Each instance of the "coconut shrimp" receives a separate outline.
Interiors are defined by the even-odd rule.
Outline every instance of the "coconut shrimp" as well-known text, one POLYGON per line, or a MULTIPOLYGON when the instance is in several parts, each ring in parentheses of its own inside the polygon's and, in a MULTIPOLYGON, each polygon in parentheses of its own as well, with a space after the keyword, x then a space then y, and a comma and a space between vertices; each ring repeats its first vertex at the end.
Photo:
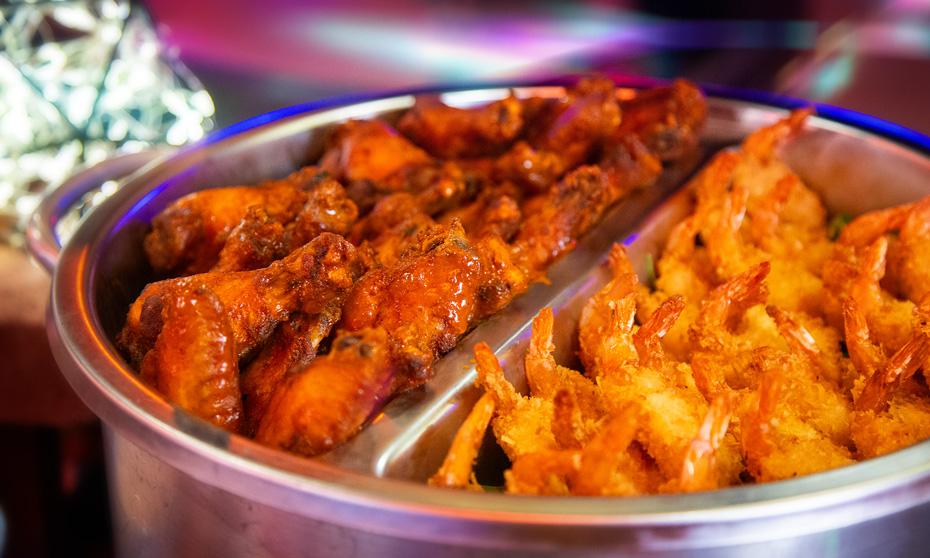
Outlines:
POLYGON ((914 302, 922 301, 930 292, 930 197, 926 197, 912 206, 899 231, 899 235, 890 243, 888 257, 888 277, 898 293, 914 302))
POLYGON ((740 231, 744 221, 749 192, 746 188, 732 180, 734 170, 740 160, 739 155, 731 150, 717 155, 701 174, 696 185, 697 203, 695 214, 700 224, 700 235, 705 245, 718 282, 724 281, 742 272, 758 260, 760 256, 751 245, 743 241, 740 231))
MULTIPOLYGON (((638 360, 627 364, 617 371, 598 378, 606 405, 636 405, 640 410, 643 427, 636 437, 655 462, 666 479, 677 479, 694 434, 698 432, 707 411, 707 402, 696 387, 688 365, 671 360, 662 350, 660 340, 684 309, 682 297, 674 297, 662 304, 634 335, 634 343, 637 349, 638 360)), ((741 468, 733 454, 723 459, 727 465, 721 472, 725 484, 733 483, 741 468)))
POLYGON ((725 393, 716 397, 711 404, 697 434, 692 440, 684 457, 679 478, 674 482, 666 486, 666 490, 689 492, 715 489, 719 487, 719 473, 717 467, 717 453, 725 439, 737 397, 730 393, 725 393))
POLYGON ((781 347, 783 343, 777 333, 758 328, 739 328, 747 318, 747 312, 755 306, 765 303, 768 297, 768 289, 765 280, 771 269, 769 262, 763 262, 714 289, 702 303, 700 314, 691 327, 689 335, 694 348, 691 363, 696 384, 708 400, 727 390, 737 390, 755 387, 756 379, 749 369, 750 352, 753 347, 775 343, 781 347))
POLYGON ((505 377, 499 362, 490 347, 485 343, 480 343, 474 348, 478 383, 494 400, 496 411, 491 423, 494 432, 500 446, 512 461, 523 455, 558 449, 551 427, 553 416, 553 401, 543 398, 522 396, 505 377))
POLYGON ((843 304, 846 299, 852 298, 866 317, 872 338, 880 344, 883 350, 894 352, 904 344, 911 333, 914 304, 907 300, 899 300, 883 288, 881 283, 885 275, 889 242, 886 236, 880 235, 868 245, 860 247, 844 244, 842 236, 837 244, 834 256, 825 264, 823 274, 826 288, 824 307, 829 322, 836 327, 843 327, 843 304))
POLYGON ((825 209, 819 196, 807 186, 778 156, 779 151, 789 140, 802 132, 806 119, 813 113, 809 108, 793 112, 786 118, 753 133, 742 143, 740 164, 734 171, 734 181, 743 184, 749 190, 748 213, 750 222, 749 234, 765 232, 762 236, 755 236, 755 242, 773 256, 793 258, 815 274, 830 252, 825 209), (777 214, 777 225, 773 225, 772 218, 777 214), (762 232, 756 226, 762 224, 762 232))
POLYGON ((552 340, 553 322, 553 313, 551 308, 543 308, 533 321, 531 339, 524 361, 527 381, 533 396, 553 400, 560 388, 570 387, 579 402, 587 421, 598 420, 601 414, 601 405, 597 387, 589 378, 574 370, 558 365, 553 355, 555 348, 552 340))
POLYGON ((917 308, 915 332, 904 345, 890 357, 886 357, 880 345, 872 340, 864 314, 855 299, 848 299, 844 305, 844 317, 850 357, 860 374, 854 393, 856 411, 852 423, 852 437, 859 458, 863 459, 885 454, 930 437, 930 395, 925 385, 912 377, 930 356, 930 328, 926 325, 930 304, 926 303, 917 308))
POLYGON ((790 388, 784 395, 782 403, 821 433, 838 445, 844 446, 849 445, 850 406, 846 395, 831 378, 839 376, 840 356, 838 344, 840 340, 830 328, 819 329, 817 339, 810 329, 789 313, 769 305, 765 310, 774 320, 780 333, 787 342, 790 359, 777 355, 771 350, 767 354, 783 366, 782 371, 789 375, 787 381, 790 388), (818 339, 830 339, 836 344, 822 351, 818 339))
POLYGON ((473 467, 489 423, 494 413, 496 404, 493 396, 486 392, 477 402, 458 431, 440 469, 428 481, 431 486, 439 486, 449 488, 458 488, 481 489, 473 475, 473 467))
MULTIPOLYGON (((579 323, 579 355, 589 377, 595 377, 605 369, 614 369, 630 358, 635 358, 635 351, 630 334, 634 322, 636 309, 635 294, 639 286, 637 277, 622 245, 613 244, 608 260, 612 275, 612 279, 588 301, 582 311, 579 323)), ((535 350, 531 347, 531 353, 535 350)))
POLYGON ((758 483, 791 478, 854 463, 849 448, 836 443, 805 419, 804 415, 787 401, 798 384, 795 376, 804 366, 797 357, 788 353, 767 348, 761 348, 754 351, 754 366, 762 373, 757 390, 746 397, 741 418, 741 443, 748 470, 758 483))
POLYGON ((790 351, 807 359, 812 367, 812 371, 818 378, 829 382, 832 388, 843 394, 848 394, 855 372, 848 360, 843 358, 841 347, 842 336, 840 332, 828 325, 820 318, 787 311, 770 304, 766 308, 766 314, 773 319, 780 334, 784 339, 790 351))
MULTIPOLYGON (((702 224, 701 233, 718 282, 726 281, 767 260, 770 264, 772 277, 770 293, 771 301, 780 307, 818 315, 823 286, 821 279, 809 270, 797 255, 805 249, 805 245, 800 239, 811 241, 811 234, 798 237, 780 230, 780 215, 787 203, 790 193, 801 187, 800 180, 793 175, 787 175, 777 182, 773 188, 759 196, 750 220, 746 219, 749 201, 749 190, 742 182, 732 180, 734 170, 741 160, 732 152, 718 156, 716 166, 713 162, 710 168, 721 167, 720 171, 708 173, 708 177, 699 183, 698 204, 694 214, 702 224)), ((826 228, 820 236, 827 243, 826 228)))
POLYGON ((713 268, 707 256, 705 248, 696 246, 696 240, 699 230, 697 218, 692 214, 672 228, 661 258, 656 263, 656 291, 643 298, 637 313, 641 321, 647 320, 663 301, 673 295, 681 295, 685 302, 685 307, 678 319, 663 339, 664 348, 675 358, 682 361, 690 360, 691 348, 688 332, 691 325, 698 315, 701 301, 712 288, 714 277, 713 268))
POLYGON ((611 495, 624 496, 654 492, 658 483, 654 471, 637 470, 637 465, 631 468, 630 464, 636 460, 635 454, 631 455, 635 435, 639 425, 638 415, 634 408, 628 407, 610 418, 601 430, 583 449, 546 451, 525 455, 515 461, 512 468, 505 473, 507 493, 524 494, 569 494, 591 496, 611 495))

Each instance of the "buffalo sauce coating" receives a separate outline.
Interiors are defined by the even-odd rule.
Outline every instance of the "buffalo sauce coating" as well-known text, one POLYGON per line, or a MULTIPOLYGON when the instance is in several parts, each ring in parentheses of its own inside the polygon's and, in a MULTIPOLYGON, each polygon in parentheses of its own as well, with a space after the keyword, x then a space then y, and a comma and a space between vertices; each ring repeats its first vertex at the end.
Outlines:
POLYGON ((334 300, 345 296, 360 273, 358 259, 354 247, 341 237, 330 233, 323 233, 300 249, 262 269, 231 273, 221 272, 207 273, 167 280, 149 284, 130 308, 126 323, 117 343, 132 360, 139 361, 154 344, 156 336, 162 331, 162 307, 172 289, 203 284, 218 296, 241 358, 263 343, 279 323, 287 319, 292 312, 300 310, 313 314, 319 312, 334 300))
POLYGON ((146 356, 142 365, 142 377, 164 394, 170 401, 194 415, 228 430, 238 431, 242 416, 242 408, 239 390, 239 373, 235 342, 218 297, 204 285, 176 289, 165 306, 165 327, 154 347, 146 356))
POLYGON ((437 227, 425 234, 420 247, 421 253, 410 255, 394 267, 377 269, 364 276, 350 295, 344 307, 341 328, 352 332, 368 327, 380 327, 386 330, 391 339, 393 361, 399 372, 397 389, 407 389, 421 384, 429 378, 431 365, 437 356, 448 351, 467 330, 474 317, 481 270, 480 259, 472 246, 465 238, 461 226, 456 223, 449 227, 437 227))
POLYGON ((329 179, 317 167, 305 167, 282 179, 266 181, 258 185, 217 188, 193 193, 176 200, 152 220, 152 230, 144 239, 144 248, 149 261, 156 272, 186 275, 207 271, 217 263, 220 253, 233 230, 249 217, 249 208, 260 207, 267 220, 285 225, 298 221, 303 230, 325 230, 344 235, 357 217, 357 211, 340 185, 329 179), (337 218, 320 214, 315 207, 340 209, 345 214, 337 218))
POLYGON ((389 361, 389 351, 385 332, 381 329, 365 329, 357 332, 340 334, 335 340, 331 352, 292 374, 276 389, 258 426, 256 440, 263 444, 284 449, 305 455, 317 455, 338 446, 354 435, 381 406, 391 393, 394 371, 389 361))

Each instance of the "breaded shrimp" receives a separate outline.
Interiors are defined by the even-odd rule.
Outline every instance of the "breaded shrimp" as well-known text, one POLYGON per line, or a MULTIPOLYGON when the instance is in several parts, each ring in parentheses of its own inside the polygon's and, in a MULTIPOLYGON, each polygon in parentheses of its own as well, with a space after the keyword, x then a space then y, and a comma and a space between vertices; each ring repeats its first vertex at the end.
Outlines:
POLYGON ((680 476, 675 483, 668 487, 677 491, 690 492, 716 489, 719 485, 719 474, 717 470, 717 453, 726 435, 737 397, 731 393, 725 393, 714 398, 695 437, 693 438, 683 459, 680 476))
POLYGON ((854 462, 848 448, 837 444, 811 424, 786 401, 794 388, 795 383, 789 370, 797 368, 788 353, 765 351, 756 354, 758 366, 762 371, 758 390, 747 399, 741 419, 741 442, 748 469, 758 483, 796 477, 846 465, 854 462))
POLYGON ((552 339, 553 315, 551 308, 544 308, 533 321, 532 335, 525 359, 525 370, 528 383, 533 396, 553 400, 560 389, 570 387, 578 401, 583 413, 588 420, 597 420, 602 412, 599 396, 596 386, 589 378, 573 370, 558 365, 552 353, 555 349, 552 339))
POLYGON ((873 341, 864 314, 854 299, 848 299, 844 307, 847 343, 852 361, 861 375, 854 392, 856 410, 852 423, 852 437, 859 458, 863 459, 885 454, 930 437, 930 395, 925 385, 911 378, 915 371, 925 362, 930 351, 926 317, 927 304, 918 308, 916 329, 910 340, 891 357, 887 358, 879 345, 873 341))
POLYGON ((493 396, 486 392, 475 404, 464 422, 457 432, 441 468, 427 482, 432 486, 439 486, 449 488, 463 488, 480 489, 474 479, 472 469, 489 423, 495 411, 495 400, 493 396))
POLYGON ((600 374, 602 369, 615 368, 636 355, 630 334, 636 310, 634 294, 638 285, 637 277, 622 245, 614 243, 609 256, 609 263, 613 278, 588 301, 582 311, 579 323, 579 354, 588 376, 595 377, 600 374))

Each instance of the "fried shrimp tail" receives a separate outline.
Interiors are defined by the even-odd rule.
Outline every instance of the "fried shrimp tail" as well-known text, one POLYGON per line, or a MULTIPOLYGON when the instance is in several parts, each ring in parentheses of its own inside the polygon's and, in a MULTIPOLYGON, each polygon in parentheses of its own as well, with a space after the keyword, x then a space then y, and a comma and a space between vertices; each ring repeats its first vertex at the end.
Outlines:
POLYGON ((718 474, 716 468, 716 455, 719 448, 727 431, 736 401, 736 396, 730 393, 725 393, 715 397, 710 406, 698 433, 689 446, 683 461, 681 474, 678 480, 680 491, 689 492, 714 489, 718 487, 718 474))
POLYGON ((672 327, 681 314, 685 307, 684 298, 680 295, 676 295, 663 302, 660 306, 633 336, 633 341, 639 357, 639 363, 645 366, 657 367, 662 365, 666 358, 664 351, 661 344, 661 340, 672 327))
POLYGON ((516 406, 520 396, 505 376, 498 360, 489 346, 483 342, 477 344, 474 349, 478 383, 488 392, 492 395, 498 410, 502 413, 508 412, 516 406))
POLYGON ((702 304, 701 312, 693 327, 698 339, 715 339, 719 337, 713 330, 732 329, 734 322, 741 319, 746 310, 754 306, 765 302, 768 295, 768 290, 764 282, 771 269, 771 264, 767 262, 762 262, 740 275, 723 284, 712 291, 702 304))
POLYGON ((762 128, 752 133, 743 141, 742 148, 748 153, 764 161, 770 160, 776 156, 777 149, 789 139, 801 132, 806 121, 814 112, 814 108, 805 108, 792 111, 788 117, 777 122, 773 125, 762 128))
POLYGON ((628 407, 609 419, 597 436, 590 441, 582 451, 580 463, 572 488, 572 494, 592 496, 604 494, 622 462, 625 451, 635 437, 639 423, 638 413, 634 407, 628 407))
POLYGON ((495 411, 495 399, 491 394, 485 393, 476 403, 455 436, 453 442, 441 467, 427 482, 432 486, 437 486, 449 488, 478 488, 473 481, 473 467, 489 423, 495 411))
POLYGON ((586 438, 582 414, 575 397, 569 389, 561 389, 556 394, 553 400, 553 409, 552 432, 558 446, 564 449, 581 449, 586 438))
POLYGON ((535 395, 552 398, 559 387, 559 379, 556 372, 557 365, 553 354, 555 347, 552 340, 553 320, 553 314, 552 309, 547 307, 542 309, 534 319, 532 325, 532 333, 525 359, 525 366, 526 376, 531 392, 535 395))
POLYGON ((612 279, 586 303, 582 311, 579 323, 579 355, 588 375, 593 377, 598 375, 602 369, 611 369, 625 361, 637 357, 631 336, 636 307, 634 294, 638 286, 638 280, 623 246, 619 244, 613 244, 608 259, 612 279))
POLYGON ((914 336, 885 362, 867 381, 861 393, 856 401, 856 410, 879 412, 886 406, 892 394, 903 381, 910 378, 930 357, 930 340, 925 335, 919 334, 914 336))
POLYGON ((569 494, 568 478, 579 469, 580 461, 580 451, 547 450, 522 456, 515 460, 510 470, 505 472, 506 492, 512 494, 541 495, 565 495, 569 494))

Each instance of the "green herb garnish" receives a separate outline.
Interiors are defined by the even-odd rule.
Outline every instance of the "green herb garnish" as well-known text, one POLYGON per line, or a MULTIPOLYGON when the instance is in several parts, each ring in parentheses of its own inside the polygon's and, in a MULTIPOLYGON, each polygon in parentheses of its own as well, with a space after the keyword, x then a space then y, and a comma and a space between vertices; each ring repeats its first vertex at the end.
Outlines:
POLYGON ((652 254, 647 254, 644 259, 644 263, 646 270, 646 282, 648 287, 654 291, 657 277, 654 258, 652 254))
POLYGON ((828 235, 831 240, 836 241, 839 237, 842 231, 852 220, 852 216, 845 213, 838 213, 830 221, 828 225, 828 235))

